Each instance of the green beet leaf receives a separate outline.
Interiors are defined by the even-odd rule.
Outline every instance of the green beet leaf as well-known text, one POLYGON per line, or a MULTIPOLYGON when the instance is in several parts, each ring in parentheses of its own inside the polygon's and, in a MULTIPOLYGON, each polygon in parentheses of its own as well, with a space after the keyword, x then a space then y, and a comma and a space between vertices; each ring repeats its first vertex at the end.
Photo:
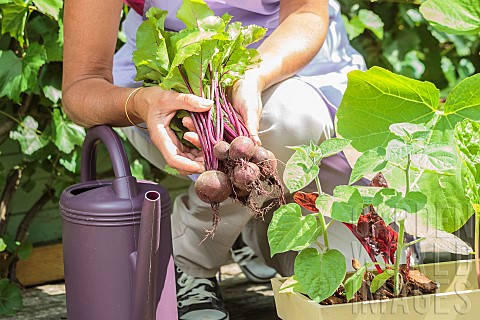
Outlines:
POLYGON ((209 63, 212 59, 214 55, 218 53, 217 44, 217 40, 213 39, 204 42, 199 49, 198 54, 186 58, 183 64, 187 75, 188 81, 192 90, 194 94, 201 96, 203 95, 203 80, 208 67, 209 63))
POLYGON ((359 191, 355 187, 349 186, 341 185, 334 188, 334 201, 331 208, 331 218, 338 221, 347 223, 356 224, 361 214, 363 207, 363 199, 359 191))
POLYGON ((367 268, 365 264, 364 266, 363 266, 359 269, 351 276, 344 282, 345 292, 347 302, 351 300, 355 294, 361 287, 365 272, 367 268))
POLYGON ((374 293, 390 278, 394 275, 394 271, 391 269, 386 269, 383 273, 376 275, 372 281, 370 289, 371 292, 374 293))
POLYGON ((264 37, 266 33, 266 29, 260 26, 252 24, 247 26, 242 30, 242 34, 244 39, 242 45, 246 47, 253 43, 254 43, 260 40, 264 37))
POLYGON ((202 20, 203 20, 214 15, 213 11, 211 10, 203 0, 184 0, 177 12, 177 18, 186 24, 187 29, 192 29, 200 26, 202 20))
POLYGON ((172 36, 170 40, 173 47, 175 51, 175 56, 170 66, 170 71, 173 69, 177 69, 177 67, 183 64, 186 59, 192 56, 200 54, 202 48, 202 44, 207 40, 211 40, 214 35, 217 33, 213 31, 203 31, 199 29, 195 30, 183 30, 176 35, 172 36))
POLYGON ((146 13, 147 19, 140 26, 137 31, 137 50, 133 52, 133 60, 137 69, 136 81, 140 81, 146 80, 159 81, 168 73, 169 65, 169 59, 166 40, 161 31, 164 27, 164 20, 168 12, 153 8, 146 13))
POLYGON ((299 205, 295 203, 291 203, 282 206, 274 212, 274 214, 268 228, 267 234, 272 256, 277 253, 285 252, 291 250, 298 251, 308 247, 312 241, 319 235, 319 229, 317 225, 317 219, 312 215, 303 216, 299 205))
POLYGON ((294 267, 294 272, 301 286, 312 300, 318 303, 332 295, 344 280, 346 272, 346 263, 345 258, 339 250, 331 249, 323 253, 319 253, 316 249, 308 248, 298 254, 295 260, 294 267))
POLYGON ((420 11, 425 18, 432 26, 441 31, 456 34, 480 34, 480 2, 477 0, 452 0, 448 1, 442 0, 426 0, 420 7, 420 11))

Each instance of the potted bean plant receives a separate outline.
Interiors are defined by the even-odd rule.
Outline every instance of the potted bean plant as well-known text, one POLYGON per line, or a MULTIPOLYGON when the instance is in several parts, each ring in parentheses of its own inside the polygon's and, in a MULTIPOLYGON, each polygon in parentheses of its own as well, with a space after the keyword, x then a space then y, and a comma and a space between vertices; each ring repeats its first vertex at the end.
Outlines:
MULTIPOLYGON (((272 279, 278 315, 283 319, 392 319, 477 319, 480 311, 480 268, 479 264, 480 188, 480 73, 464 79, 449 94, 446 100, 441 100, 439 91, 431 82, 423 82, 400 76, 375 66, 366 72, 354 71, 348 75, 348 86, 336 116, 337 137, 316 145, 293 147, 295 152, 285 167, 284 182, 296 201, 282 206, 274 214, 267 231, 272 255, 291 250, 297 251, 293 277, 272 279), (354 164, 349 183, 335 188, 332 195, 324 194, 317 176, 322 159, 346 148, 354 164), (369 261, 347 261, 342 253, 330 247, 327 230, 332 223, 343 223, 360 242, 369 256, 369 261), (411 248, 420 242, 428 243, 439 249, 461 255, 465 260, 411 266, 411 248), (473 216, 475 225, 474 249, 453 234, 473 216), (305 193, 298 190, 313 182, 317 185, 317 193, 305 193), (362 177, 371 180, 369 187, 352 185, 362 177), (346 273, 346 265, 351 263, 354 271, 346 273)), ((461 0, 425 0, 420 7, 420 13, 434 28, 446 33, 479 35, 480 30, 480 8, 477 1, 461 0)))
MULTIPOLYGON (((339 137, 324 141, 318 146, 314 144, 292 147, 296 151, 285 166, 284 184, 294 195, 295 202, 284 205, 275 211, 268 230, 271 255, 291 250, 299 251, 294 266, 295 275, 288 279, 272 279, 278 314, 283 319, 326 319, 331 316, 360 319, 386 314, 403 319, 407 314, 419 320, 431 317, 473 319, 471 315, 480 311, 478 304, 480 293, 473 261, 468 260, 417 266, 410 266, 411 246, 422 241, 427 242, 439 249, 461 255, 468 259, 474 250, 453 233, 465 224, 474 212, 478 217, 480 174, 480 122, 480 107, 478 95, 474 94, 480 87, 480 74, 464 79, 449 95, 444 104, 439 105, 439 93, 433 84, 414 80, 375 67, 365 72, 357 71, 349 73, 349 84, 337 114, 336 128, 339 137), (353 167, 349 185, 336 186, 332 195, 322 193, 318 172, 322 159, 338 152, 346 147, 355 150, 359 155, 353 167), (331 223, 342 223, 356 236, 370 257, 370 262, 347 261, 340 251, 330 248, 327 231, 331 223), (298 191, 312 182, 316 183, 318 191, 310 194, 298 191), (364 177, 371 178, 370 186, 356 186, 352 184, 364 177), (355 272, 346 273, 347 263, 352 263, 355 272), (407 234, 414 237, 409 243, 405 240, 407 234), (311 213, 302 215, 302 208, 311 213)), ((478 221, 477 217, 475 243, 478 248, 478 221)))
MULTIPOLYGON (((337 114, 336 128, 339 137, 325 141, 318 146, 314 144, 294 147, 295 152, 285 166, 284 184, 294 195, 295 202, 281 206, 274 214, 268 230, 269 241, 272 255, 290 250, 299 251, 294 264, 295 275, 287 280, 274 279, 273 284, 279 316, 284 319, 325 319, 329 316, 351 316, 352 312, 366 318, 381 314, 403 317, 408 314, 422 319, 434 315, 451 319, 453 315, 469 319, 478 307, 474 302, 480 298, 477 280, 472 261, 460 261, 410 267, 410 253, 412 244, 425 241, 440 249, 462 255, 467 259, 474 250, 466 243, 452 233, 464 225, 474 212, 478 215, 479 207, 480 163, 480 117, 479 97, 474 92, 480 88, 480 74, 464 79, 449 95, 444 104, 439 104, 439 92, 432 83, 413 80, 375 67, 365 72, 356 71, 349 73, 349 84, 337 114), (332 195, 322 193, 318 172, 322 159, 338 152, 347 146, 359 154, 353 167, 349 185, 336 186, 332 195), (342 223, 356 236, 370 257, 372 261, 347 261, 341 252, 330 248, 327 229, 331 223, 342 223), (319 192, 309 193, 297 191, 315 181, 319 192), (370 186, 353 186, 355 182, 364 177, 371 178, 370 186), (357 272, 346 274, 347 263, 352 263, 357 272), (405 241, 407 233, 415 238, 409 242, 405 241), (301 207, 312 213, 302 216, 301 207), (397 308, 399 303, 407 307, 399 312, 397 308), (294 299, 301 305, 292 307, 294 299)), ((478 247, 478 218, 475 241, 478 247)))

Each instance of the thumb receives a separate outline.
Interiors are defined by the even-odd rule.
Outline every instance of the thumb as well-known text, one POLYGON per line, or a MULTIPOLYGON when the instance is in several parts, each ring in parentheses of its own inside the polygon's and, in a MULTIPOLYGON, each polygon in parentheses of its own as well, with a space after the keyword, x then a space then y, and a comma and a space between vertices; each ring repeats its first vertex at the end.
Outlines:
POLYGON ((261 142, 258 135, 259 125, 259 116, 255 111, 251 110, 247 115, 245 120, 245 124, 249 132, 250 136, 253 140, 258 146, 261 146, 261 142))
POLYGON ((181 109, 182 109, 193 112, 201 112, 208 111, 212 106, 214 102, 213 100, 208 99, 204 98, 191 94, 180 94, 179 97, 182 103, 181 109))

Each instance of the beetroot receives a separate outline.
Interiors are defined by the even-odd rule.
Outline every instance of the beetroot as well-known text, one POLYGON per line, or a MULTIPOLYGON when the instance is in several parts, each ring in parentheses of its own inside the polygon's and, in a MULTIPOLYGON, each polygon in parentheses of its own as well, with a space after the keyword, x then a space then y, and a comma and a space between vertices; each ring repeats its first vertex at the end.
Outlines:
POLYGON ((228 142, 224 141, 219 141, 214 145, 213 152, 214 156, 219 160, 223 160, 222 161, 227 159, 229 155, 229 151, 230 145, 228 142))
POLYGON ((285 203, 283 188, 276 171, 277 161, 271 152, 260 146, 256 146, 252 139, 247 136, 237 136, 236 138, 221 140, 207 147, 207 143, 201 144, 205 148, 203 152, 210 160, 205 162, 207 171, 201 174, 195 184, 195 192, 201 200, 211 205, 213 216, 212 230, 206 230, 207 234, 204 240, 209 237, 213 238, 216 229, 220 221, 219 204, 229 197, 250 209, 253 214, 258 217, 263 215, 274 207, 285 203), (264 203, 265 199, 272 199, 265 207, 264 203))
POLYGON ((232 191, 232 187, 229 180, 228 176, 224 173, 220 171, 212 170, 203 172, 196 181, 194 186, 196 193, 201 200, 208 203, 213 204, 217 204, 222 202, 226 200, 230 195, 232 191))
POLYGON ((230 160, 238 160, 242 159, 247 161, 254 155, 255 151, 255 144, 251 138, 244 136, 237 137, 231 142, 229 150, 229 156, 230 160))
POLYGON ((277 171, 277 160, 274 155, 271 151, 267 150, 267 155, 268 153, 267 159, 263 161, 258 163, 262 176, 267 178, 275 175, 277 171))
POLYGON ((249 190, 255 186, 255 182, 259 180, 260 176, 260 171, 259 167, 255 164, 251 162, 245 162, 235 166, 233 171, 232 180, 233 184, 240 189, 245 190, 249 190))
POLYGON ((261 146, 257 146, 255 149, 255 151, 250 161, 258 165, 260 163, 268 159, 269 158, 269 154, 267 150, 263 147, 261 146))

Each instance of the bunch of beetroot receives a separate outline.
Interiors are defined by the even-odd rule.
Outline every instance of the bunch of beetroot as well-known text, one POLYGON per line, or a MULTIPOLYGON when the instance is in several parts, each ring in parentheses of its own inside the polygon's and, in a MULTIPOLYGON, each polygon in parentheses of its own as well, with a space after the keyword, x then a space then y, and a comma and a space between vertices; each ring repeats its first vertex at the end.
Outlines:
MULTIPOLYGON (((163 89, 192 94, 215 101, 210 111, 200 113, 192 112, 188 114, 192 121, 199 138, 206 170, 195 183, 195 190, 202 200, 212 205, 214 215, 212 235, 219 221, 218 207, 220 203, 230 197, 240 202, 249 208, 257 215, 261 215, 272 206, 283 202, 283 190, 276 171, 277 162, 273 154, 253 142, 245 125, 232 106, 226 90, 245 75, 245 70, 256 67, 260 60, 257 50, 248 47, 253 43, 260 40, 265 35, 266 29, 256 25, 243 26, 239 21, 232 21, 233 17, 228 14, 216 16, 203 0, 184 0, 177 12, 177 18, 185 24, 185 29, 178 31, 166 30, 164 26, 168 13, 157 8, 150 8, 145 15, 145 19, 138 29, 136 39, 137 50, 132 54, 137 72, 135 81, 143 81, 144 86, 159 86, 163 89), (269 199, 271 204, 266 208, 261 205, 269 199)), ((182 142, 188 144, 182 137, 186 130, 178 119, 173 119, 169 125, 182 142)), ((176 117, 182 118, 180 111, 176 117)))
POLYGON ((250 208, 257 216, 261 216, 272 207, 284 203, 283 188, 279 180, 277 172, 277 160, 271 151, 255 144, 252 139, 246 136, 238 136, 229 143, 225 141, 218 141, 213 147, 213 158, 216 162, 216 168, 206 171, 199 176, 195 183, 195 190, 200 199, 212 205, 214 216, 212 233, 219 223, 218 205, 230 197, 250 208), (258 202, 262 196, 273 199, 267 207, 258 202))

